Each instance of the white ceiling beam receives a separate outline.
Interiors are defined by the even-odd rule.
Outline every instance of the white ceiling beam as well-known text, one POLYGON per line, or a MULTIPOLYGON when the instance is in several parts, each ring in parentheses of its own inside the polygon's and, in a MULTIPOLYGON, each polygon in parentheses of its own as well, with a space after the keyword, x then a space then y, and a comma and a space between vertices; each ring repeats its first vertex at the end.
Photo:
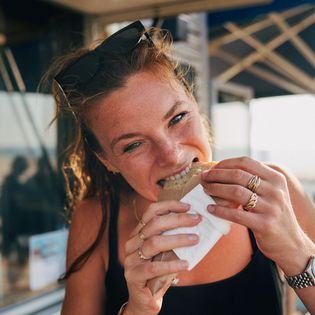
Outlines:
MULTIPOLYGON (((233 34, 229 33, 217 39, 213 40, 210 39, 209 48, 209 53, 219 48, 223 45, 229 44, 230 43, 238 39, 233 34)), ((279 14, 283 19, 287 19, 297 15, 305 12, 313 8, 314 7, 308 4, 304 4, 306 5, 301 5, 288 10, 283 12, 279 14)), ((274 23, 269 19, 264 19, 264 20, 254 23, 242 29, 248 34, 252 34, 259 31, 272 25, 274 23)), ((211 14, 210 17, 211 19, 211 14)))
MULTIPOLYGON (((308 93, 309 91, 303 88, 298 85, 288 81, 281 77, 273 73, 258 66, 252 65, 244 70, 253 74, 258 77, 274 85, 291 93, 298 94, 304 93, 308 93)), ((240 61, 240 59, 232 54, 219 49, 211 55, 216 57, 222 59, 231 64, 234 64, 240 61)), ((313 93, 315 89, 311 92, 313 93)))
POLYGON ((134 19, 135 14, 138 13, 140 17, 146 18, 158 16, 167 16, 182 13, 201 11, 221 10, 246 6, 251 6, 267 4, 272 2, 272 0, 202 0, 136 0, 132 1, 126 0, 88 0, 43 0, 67 7, 85 14, 102 15, 109 20, 121 21, 122 16, 126 20, 126 15, 131 14, 131 16, 127 18, 127 20, 134 19))
POLYGON ((296 48, 304 57, 304 58, 308 60, 311 65, 315 68, 315 54, 313 51, 296 33, 292 32, 291 28, 287 23, 282 17, 275 13, 271 14, 270 15, 271 20, 272 19, 282 32, 286 34, 296 48))
POLYGON ((207 12, 214 11, 236 8, 243 6, 257 5, 261 4, 265 4, 273 0, 225 0, 220 2, 213 0, 183 0, 178 3, 174 3, 178 1, 170 1, 167 5, 163 5, 159 6, 154 1, 154 4, 141 7, 137 8, 137 1, 133 2, 133 7, 128 10, 115 11, 107 13, 107 12, 98 15, 98 21, 103 24, 107 24, 124 21, 130 21, 134 20, 150 18, 155 17, 164 17, 177 15, 183 13, 201 12, 203 11, 207 12))
MULTIPOLYGON (((265 57, 261 52, 255 51, 242 59, 239 63, 235 64, 220 75, 220 80, 225 81, 229 80, 240 72, 254 63, 260 60, 265 57)), ((296 33, 300 32, 311 25, 315 23, 315 14, 312 14, 306 18, 292 27, 292 31, 296 33)), ((264 45, 265 52, 266 51, 272 50, 284 43, 287 39, 286 35, 282 33, 264 45)), ((240 33, 238 38, 241 40, 242 36, 240 33)), ((247 33, 243 32, 244 36, 247 33)), ((234 34, 235 38, 237 36, 234 34)))

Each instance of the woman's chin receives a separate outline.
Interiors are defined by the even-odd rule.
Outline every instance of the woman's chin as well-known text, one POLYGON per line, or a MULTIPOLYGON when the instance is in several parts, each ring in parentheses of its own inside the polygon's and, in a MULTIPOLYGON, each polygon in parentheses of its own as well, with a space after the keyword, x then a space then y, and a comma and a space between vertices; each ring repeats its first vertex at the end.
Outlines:
POLYGON ((160 193, 162 189, 162 187, 159 187, 157 184, 156 186, 158 187, 155 187, 151 190, 150 191, 146 191, 138 192, 139 196, 140 195, 147 200, 151 202, 157 202, 159 198, 160 193))
POLYGON ((156 189, 152 192, 152 195, 151 193, 149 197, 148 195, 148 199, 152 201, 153 202, 157 202, 159 199, 160 192, 162 191, 162 187, 161 187, 158 185, 156 185, 156 189))

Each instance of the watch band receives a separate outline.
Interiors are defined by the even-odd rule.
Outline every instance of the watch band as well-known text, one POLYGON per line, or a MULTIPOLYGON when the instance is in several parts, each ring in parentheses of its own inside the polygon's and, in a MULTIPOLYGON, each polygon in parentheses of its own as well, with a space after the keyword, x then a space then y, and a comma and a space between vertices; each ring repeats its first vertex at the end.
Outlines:
POLYGON ((311 256, 307 265, 304 271, 300 274, 293 276, 285 276, 286 279, 288 283, 292 288, 296 289, 300 289, 305 288, 311 286, 315 286, 315 256, 311 256))

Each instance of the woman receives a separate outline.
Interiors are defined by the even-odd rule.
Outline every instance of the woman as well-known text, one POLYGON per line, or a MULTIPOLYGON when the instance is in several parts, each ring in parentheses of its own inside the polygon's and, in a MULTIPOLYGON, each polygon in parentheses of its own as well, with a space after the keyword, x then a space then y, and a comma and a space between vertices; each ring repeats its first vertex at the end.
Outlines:
MULTIPOLYGON (((218 204, 208 208, 213 214, 233 222, 230 233, 222 238, 208 254, 192 271, 187 272, 187 261, 152 262, 150 258, 161 252, 184 246, 193 246, 198 243, 198 235, 185 235, 165 236, 162 232, 184 226, 194 226, 201 222, 200 216, 188 214, 189 205, 173 200, 157 202, 165 179, 180 173, 197 161, 211 161, 212 156, 208 133, 191 90, 171 57, 168 36, 157 31, 145 32, 141 22, 135 22, 116 33, 95 48, 81 50, 65 58, 52 72, 58 73, 53 84, 57 107, 57 117, 70 111, 76 119, 76 140, 72 147, 65 170, 71 181, 70 208, 75 206, 70 231, 67 256, 66 293, 62 315, 77 314, 122 314, 126 315, 183 314, 282 314, 280 290, 274 261, 289 276, 300 274, 315 251, 315 245, 306 234, 315 239, 313 227, 315 220, 312 206, 292 176, 266 165, 244 157, 220 161, 213 170, 203 173, 203 183, 205 192, 218 198, 218 204), (154 297, 146 285, 149 278, 179 272, 179 282, 166 291, 154 297)), ((315 286, 296 290, 310 310, 314 310, 315 286)))

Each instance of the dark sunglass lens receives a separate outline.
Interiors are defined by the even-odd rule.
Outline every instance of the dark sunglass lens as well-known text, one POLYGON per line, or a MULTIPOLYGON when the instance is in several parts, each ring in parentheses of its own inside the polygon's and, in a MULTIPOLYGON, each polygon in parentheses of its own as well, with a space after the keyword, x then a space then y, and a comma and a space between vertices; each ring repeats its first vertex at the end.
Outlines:
POLYGON ((111 38, 106 42, 105 42, 103 47, 100 47, 100 50, 104 52, 111 53, 124 54, 130 52, 137 44, 142 35, 137 28, 130 28, 116 35, 111 38))
POLYGON ((93 51, 84 56, 78 60, 72 65, 70 65, 66 72, 61 74, 56 77, 57 82, 65 89, 73 88, 79 84, 83 84, 93 78, 98 69, 99 65, 99 59, 95 52, 93 51))
POLYGON ((75 62, 67 67, 66 70, 57 75, 55 78, 64 90, 69 90, 75 88, 80 84, 84 84, 91 80, 96 74, 100 66, 100 59, 102 59, 99 53, 107 53, 110 55, 125 55, 135 48, 139 42, 145 30, 140 21, 137 21, 115 33, 107 39, 99 46, 95 50, 88 53, 80 58, 75 62))

